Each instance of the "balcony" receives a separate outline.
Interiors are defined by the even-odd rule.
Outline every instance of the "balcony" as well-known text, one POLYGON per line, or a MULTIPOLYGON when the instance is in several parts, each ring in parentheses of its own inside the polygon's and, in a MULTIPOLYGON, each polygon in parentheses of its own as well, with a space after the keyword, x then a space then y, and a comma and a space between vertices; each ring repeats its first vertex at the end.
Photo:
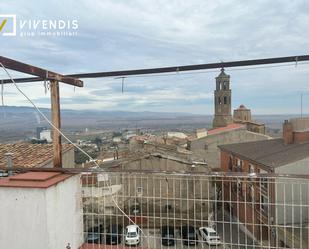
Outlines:
MULTIPOLYGON (((257 175, 249 181, 250 176, 244 173, 216 172, 209 173, 181 172, 127 171, 106 171, 99 169, 60 169, 52 170, 65 172, 63 177, 59 172, 40 173, 40 179, 33 182, 34 186, 41 186, 45 180, 54 182, 54 179, 68 179, 66 184, 60 182, 57 186, 67 191, 56 191, 44 190, 50 197, 46 199, 41 195, 41 202, 49 205, 48 210, 55 213, 58 220, 57 215, 63 217, 71 224, 70 229, 63 224, 62 229, 55 231, 51 230, 50 236, 59 235, 73 230, 75 239, 83 249, 108 248, 129 248, 126 244, 126 227, 130 225, 137 226, 139 233, 138 248, 166 248, 162 243, 162 231, 168 227, 173 231, 173 244, 168 248, 189 248, 185 244, 192 243, 192 248, 206 248, 210 247, 203 234, 199 232, 201 227, 208 227, 216 230, 221 243, 211 248, 253 248, 258 249, 265 248, 283 248, 283 245, 298 249, 306 247, 304 235, 309 233, 308 223, 309 207, 308 193, 309 181, 306 176, 269 176, 274 182, 275 196, 265 195, 265 199, 257 198, 253 201, 247 197, 248 193, 237 188, 236 195, 234 187, 258 182, 261 178, 257 175), (194 235, 190 240, 185 238, 184 229, 190 229, 194 235), (261 211, 261 205, 268 204, 268 212, 261 211), (64 210, 53 209, 57 204, 59 208, 66 206, 64 210), (238 194, 242 194, 243 198, 235 198, 238 194), (269 200, 275 200, 272 204, 269 200)), ((3 186, 9 184, 29 184, 29 178, 16 177, 10 181, 3 180, 3 186)), ((51 169, 38 169, 46 172, 51 169)), ((30 219, 36 222, 37 216, 30 219)), ((48 225, 52 224, 53 219, 50 219, 48 225)), ((26 213, 35 211, 30 209, 26 213)))

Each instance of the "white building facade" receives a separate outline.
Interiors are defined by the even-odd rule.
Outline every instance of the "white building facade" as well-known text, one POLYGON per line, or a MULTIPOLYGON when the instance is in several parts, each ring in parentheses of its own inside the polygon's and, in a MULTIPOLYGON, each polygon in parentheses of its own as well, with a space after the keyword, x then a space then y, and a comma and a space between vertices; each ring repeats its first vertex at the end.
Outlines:
POLYGON ((64 249, 69 245, 74 249, 79 249, 83 242, 83 226, 80 179, 78 175, 65 174, 54 172, 31 172, 6 178, 0 180, 0 217, 1 221, 0 232, 0 248, 15 249, 60 249, 64 249))

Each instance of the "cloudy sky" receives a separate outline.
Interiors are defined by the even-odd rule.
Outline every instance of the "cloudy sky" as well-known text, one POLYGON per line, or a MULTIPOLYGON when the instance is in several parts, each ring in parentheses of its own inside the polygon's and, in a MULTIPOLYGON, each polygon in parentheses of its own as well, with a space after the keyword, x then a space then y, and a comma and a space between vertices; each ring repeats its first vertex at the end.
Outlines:
MULTIPOLYGON (((37 0, 19 1, 0 1, 0 14, 17 14, 17 22, 21 20, 78 20, 77 36, 71 37, 22 37, 18 35, 14 37, 0 36, 0 55, 12 58, 64 74, 83 72, 90 72, 183 65, 236 60, 309 54, 309 4, 308 0, 252 1, 214 1, 198 0, 186 1, 114 0, 59 0, 41 1, 37 0)), ((213 114, 213 101, 214 79, 219 71, 213 71, 190 74, 176 73, 165 76, 147 77, 132 77, 125 79, 124 93, 121 92, 121 80, 112 78, 98 79, 84 79, 85 88, 75 88, 62 84, 61 89, 62 108, 79 109, 184 112, 207 114, 213 114)), ((309 64, 298 63, 281 67, 226 69, 231 78, 233 109, 242 104, 251 108, 255 114, 292 113, 300 113, 300 95, 303 94, 304 112, 309 113, 309 64)), ((20 86, 32 100, 41 107, 49 107, 49 93, 45 94, 43 82, 20 86)), ((29 105, 13 86, 4 85, 4 100, 6 105, 29 105)), ((8 78, 1 70, 0 78, 8 78)), ((12 72, 14 77, 20 76, 17 72, 12 72)))

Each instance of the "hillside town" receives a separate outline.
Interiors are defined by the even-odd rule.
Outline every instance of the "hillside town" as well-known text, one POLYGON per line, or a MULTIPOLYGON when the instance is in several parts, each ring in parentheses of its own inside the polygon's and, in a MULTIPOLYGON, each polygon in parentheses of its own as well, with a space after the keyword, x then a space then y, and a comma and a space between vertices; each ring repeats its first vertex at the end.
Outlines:
POLYGON ((309 2, 303 0, 287 1, 214 1, 204 0, 182 1, 133 0, 129 1, 95 0, 58 1, 0 1, 0 222, 0 249, 269 249, 309 249, 309 90, 308 86, 309 64, 309 2))
MULTIPOLYGON (((242 104, 232 112, 232 97, 231 78, 223 68, 215 79, 213 128, 200 128, 191 133, 172 131, 157 135, 138 130, 127 130, 101 135, 95 132, 95 139, 89 140, 78 139, 75 144, 63 143, 61 152, 62 168, 73 171, 49 172, 54 166, 52 131, 45 127, 36 127, 36 138, 7 144, 0 144, 0 164, 1 170, 0 189, 4 198, 0 203, 6 203, 1 212, 4 217, 12 217, 12 210, 4 208, 17 200, 19 204, 14 209, 14 218, 27 223, 24 211, 30 215, 33 211, 25 209, 28 200, 20 197, 36 194, 49 196, 47 200, 41 199, 37 210, 40 219, 44 219, 44 209, 52 202, 54 206, 47 216, 56 227, 30 231, 50 238, 62 223, 70 224, 75 229, 62 236, 69 236, 73 248, 83 243, 104 245, 112 243, 108 237, 108 229, 115 229, 120 233, 129 223, 143 227, 149 232, 158 229, 162 226, 173 229, 183 226, 187 219, 190 228, 207 227, 215 228, 221 239, 226 232, 229 236, 222 243, 226 249, 240 234, 233 234, 232 227, 224 228, 224 224, 235 220, 243 226, 238 231, 256 248, 263 248, 263 245, 300 245, 305 249, 308 245, 308 215, 307 180, 299 179, 296 187, 291 179, 275 179, 266 177, 240 178, 226 180, 223 176, 230 173, 247 174, 254 176, 262 174, 275 174, 287 175, 291 174, 306 175, 309 156, 309 118, 296 118, 289 120, 282 120, 282 138, 274 138, 266 134, 266 125, 254 120, 250 109, 242 104), (68 197, 76 208, 73 213, 62 213, 70 204, 68 197), (82 168, 88 173, 79 179, 74 170, 82 168), (303 230, 291 230, 286 224, 297 224, 303 230), (92 161, 79 151, 80 148, 93 156, 92 161), (301 205, 299 210, 293 206, 279 207, 286 204, 301 205), (107 234, 105 238, 95 239, 96 234, 107 234), (276 226, 276 240, 272 235, 276 226), (66 218, 56 214, 59 210, 66 218), (85 234, 76 238, 77 232, 85 234), (13 198, 8 200, 6 192, 13 198), (56 192, 64 194, 55 196, 56 192), (26 169, 37 169, 32 172, 26 169)), ((0 232, 4 237, 9 238, 11 231, 5 229, 0 232)), ((53 243, 60 243, 61 238, 57 238, 53 243)), ((9 243, 15 244, 12 237, 9 243)), ((32 242, 39 244, 39 239, 32 242)))

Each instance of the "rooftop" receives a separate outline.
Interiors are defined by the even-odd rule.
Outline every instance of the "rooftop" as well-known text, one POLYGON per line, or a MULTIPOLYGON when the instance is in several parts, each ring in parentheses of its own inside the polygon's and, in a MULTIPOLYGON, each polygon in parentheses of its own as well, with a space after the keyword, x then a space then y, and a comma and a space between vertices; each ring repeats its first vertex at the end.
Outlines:
POLYGON ((241 124, 233 124, 235 123, 228 125, 227 126, 218 128, 212 129, 208 131, 208 135, 216 134, 219 133, 227 131, 229 131, 242 128, 245 127, 241 124))
MULTIPOLYGON (((13 144, 0 144, 0 168, 7 166, 5 155, 7 153, 13 153, 12 159, 14 167, 24 167, 28 168, 33 167, 40 167, 46 164, 47 162, 52 160, 53 156, 53 144, 41 144, 19 143, 15 143, 13 144)), ((69 150, 74 148, 73 145, 67 144, 62 144, 62 151, 63 153, 69 150)))
POLYGON ((221 150, 229 152, 247 159, 251 160, 268 167, 273 168, 288 164, 297 161, 304 159, 309 157, 309 143, 297 144, 293 144, 285 145, 283 139, 274 139, 270 140, 267 140, 251 142, 232 144, 218 146, 221 150))
POLYGON ((73 174, 62 173, 58 172, 28 172, 26 173, 18 174, 13 176, 0 179, 0 187, 6 187, 27 188, 48 188, 59 183, 72 176, 73 174))
POLYGON ((236 110, 251 110, 249 109, 245 106, 246 105, 241 104, 236 110))
POLYGON ((252 124, 258 126, 262 126, 266 125, 264 123, 260 123, 256 121, 252 120, 245 120, 235 119, 234 117, 234 122, 240 124, 252 124))
POLYGON ((217 78, 220 77, 228 77, 230 76, 226 74, 224 68, 221 68, 221 72, 220 73, 217 77, 217 78))
POLYGON ((207 136, 197 137, 196 132, 187 137, 187 140, 192 141, 200 139, 203 139, 209 135, 219 134, 219 133, 241 129, 245 128, 244 124, 238 123, 235 123, 228 125, 224 127, 217 128, 209 130, 207 131, 205 128, 205 132, 207 132, 207 136))

